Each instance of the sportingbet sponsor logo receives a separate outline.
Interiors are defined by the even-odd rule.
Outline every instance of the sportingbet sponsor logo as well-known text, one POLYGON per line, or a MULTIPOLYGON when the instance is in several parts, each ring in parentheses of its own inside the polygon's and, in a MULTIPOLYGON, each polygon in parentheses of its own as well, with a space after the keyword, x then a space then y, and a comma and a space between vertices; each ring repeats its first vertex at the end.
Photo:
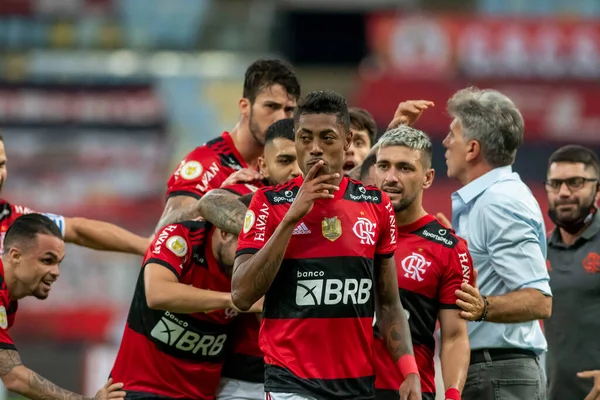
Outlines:
POLYGON ((204 356, 217 356, 223 351, 227 336, 226 334, 214 335, 202 335, 187 329, 189 324, 167 311, 151 331, 151 336, 157 340, 184 352, 190 352, 194 354, 200 354, 204 356))
MULTIPOLYGON (((371 294, 372 283, 371 279, 351 279, 302 279, 297 281, 296 300, 296 305, 301 306, 329 305, 346 304, 365 304, 370 300, 371 294)), ((324 277, 324 271, 305 272, 297 271, 297 278, 317 278, 324 277)))
POLYGON ((210 166, 204 173, 200 179, 201 183, 197 184, 196 187, 198 190, 204 192, 208 190, 209 185, 212 180, 220 170, 219 165, 215 162, 213 162, 210 166))
POLYGON ((160 254, 163 243, 167 240, 172 232, 176 229, 176 225, 169 225, 164 228, 160 233, 154 244, 153 254, 160 254))
POLYGON ((273 197, 273 201, 278 204, 284 202, 293 203, 295 197, 293 192, 289 190, 288 190, 283 193, 283 196, 275 196, 273 197))
POLYGON ((470 264, 469 259, 467 253, 460 253, 458 254, 460 263, 462 269, 463 281, 465 283, 470 283, 471 277, 470 268, 470 264))
POLYGON ((447 231, 443 229, 441 230, 440 230, 438 234, 430 232, 427 230, 423 230, 423 235, 431 238, 437 241, 442 242, 450 246, 454 243, 449 239, 440 235, 444 235, 448 232, 447 231))

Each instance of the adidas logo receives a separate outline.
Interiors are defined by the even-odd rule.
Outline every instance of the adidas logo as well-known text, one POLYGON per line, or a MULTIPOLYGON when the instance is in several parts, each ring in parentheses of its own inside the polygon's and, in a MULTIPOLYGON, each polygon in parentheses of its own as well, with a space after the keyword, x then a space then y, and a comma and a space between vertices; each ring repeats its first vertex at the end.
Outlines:
POLYGON ((297 226, 296 226, 293 232, 293 235, 302 235, 311 234, 310 228, 309 230, 303 221, 297 226))

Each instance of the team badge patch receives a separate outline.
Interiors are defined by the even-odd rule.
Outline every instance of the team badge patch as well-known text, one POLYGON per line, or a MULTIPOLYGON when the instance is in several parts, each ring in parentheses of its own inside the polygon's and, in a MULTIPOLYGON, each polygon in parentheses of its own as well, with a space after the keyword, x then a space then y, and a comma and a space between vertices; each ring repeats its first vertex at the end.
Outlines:
POLYGON ((185 240, 180 236, 171 236, 166 242, 166 247, 179 257, 184 257, 187 253, 187 244, 185 240))
POLYGON ((180 176, 187 180, 192 180, 198 178, 201 174, 203 170, 202 166, 199 162, 195 161, 189 161, 182 165, 180 172, 180 176))
POLYGON ((256 219, 255 214, 252 210, 248 210, 245 216, 245 218, 243 228, 243 232, 246 233, 253 227, 256 219))
POLYGON ((332 242, 336 240, 341 236, 342 232, 342 227, 341 222, 336 215, 335 217, 331 218, 325 218, 322 222, 322 233, 324 237, 332 242))
POLYGON ((8 320, 6 310, 4 306, 0 306, 0 327, 3 329, 7 329, 8 325, 8 320))

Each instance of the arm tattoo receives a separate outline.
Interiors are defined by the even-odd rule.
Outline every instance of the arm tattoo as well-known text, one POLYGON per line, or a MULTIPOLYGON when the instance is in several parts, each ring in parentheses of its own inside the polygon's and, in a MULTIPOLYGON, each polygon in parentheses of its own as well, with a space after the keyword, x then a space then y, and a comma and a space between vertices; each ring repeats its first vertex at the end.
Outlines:
POLYGON ((196 205, 198 213, 210 222, 215 226, 225 232, 238 235, 242 229, 247 208, 240 200, 240 197, 224 190, 215 189, 198 201, 196 205))
MULTIPOLYGON (((40 400, 84 400, 85 397, 61 388, 31 370, 27 370, 27 387, 23 393, 18 393, 33 399, 40 400)), ((10 373, 15 368, 19 366, 23 366, 19 353, 15 350, 0 349, 0 376, 3 377, 10 373)))
POLYGON ((283 259, 284 253, 282 253, 274 260, 266 263, 262 269, 256 274, 253 283, 254 291, 258 293, 266 293, 273 281, 278 271, 283 259))
POLYGON ((200 216, 195 206, 196 200, 190 196, 176 196, 168 199, 162 216, 155 230, 156 233, 162 228, 167 225, 193 219, 200 216))
POLYGON ((30 397, 39 400, 85 400, 86 398, 80 395, 61 388, 41 376, 33 371, 29 371, 29 385, 32 392, 30 397))
POLYGON ((376 271, 378 307, 377 312, 378 325, 381 329, 381 332, 389 352, 395 360, 406 354, 413 354, 412 343, 410 333, 410 329, 399 296, 395 266, 393 262, 384 261, 375 266, 376 271))
POLYGON ((2 349, 0 351, 0 377, 3 377, 12 371, 15 367, 23 365, 19 354, 16 350, 2 349))

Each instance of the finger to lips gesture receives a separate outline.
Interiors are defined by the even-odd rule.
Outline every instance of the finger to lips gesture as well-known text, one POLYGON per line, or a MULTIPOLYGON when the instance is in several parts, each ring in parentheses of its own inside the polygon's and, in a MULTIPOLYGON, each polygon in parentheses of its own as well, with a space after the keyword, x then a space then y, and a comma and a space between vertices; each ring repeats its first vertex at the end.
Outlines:
POLYGON ((485 301, 478 290, 477 279, 478 272, 474 269, 473 282, 473 286, 466 283, 461 283, 461 289, 456 291, 455 293, 458 298, 455 303, 463 310, 460 314, 461 318, 471 321, 476 321, 482 317, 485 307, 485 301))
POLYGON ((316 200, 321 199, 331 199, 335 196, 331 192, 339 190, 339 186, 329 183, 340 176, 338 173, 316 176, 319 170, 324 163, 321 159, 309 170, 297 195, 286 215, 290 219, 294 222, 298 222, 303 217, 310 212, 316 200))
POLYGON ((424 111, 430 107, 434 107, 435 105, 432 101, 424 100, 409 100, 400 103, 395 113, 392 122, 388 125, 388 130, 396 128, 402 124, 410 126, 414 125, 424 111))

